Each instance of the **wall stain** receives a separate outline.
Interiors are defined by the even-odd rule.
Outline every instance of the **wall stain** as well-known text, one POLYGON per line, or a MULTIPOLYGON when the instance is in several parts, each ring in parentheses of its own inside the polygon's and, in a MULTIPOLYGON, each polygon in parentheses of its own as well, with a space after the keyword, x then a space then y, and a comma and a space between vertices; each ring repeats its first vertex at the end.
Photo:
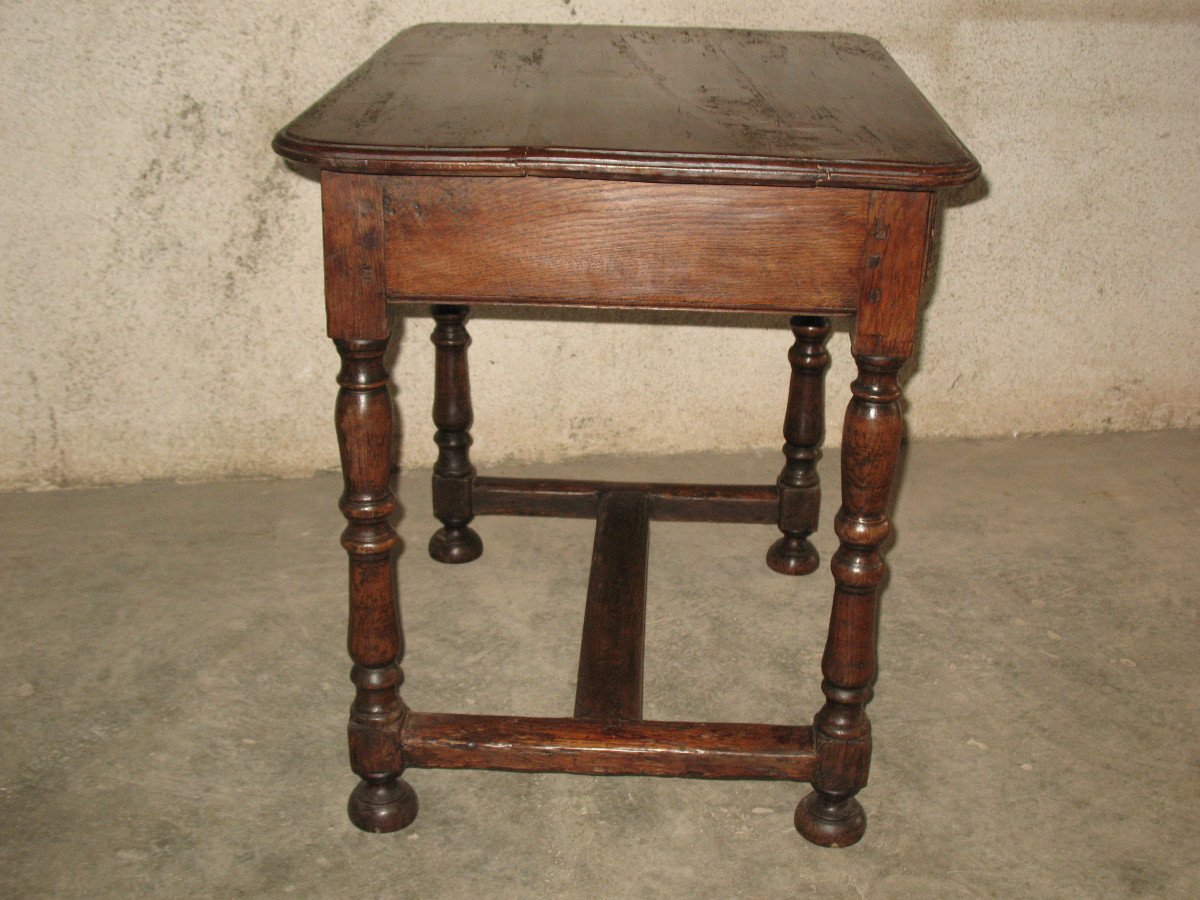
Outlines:
MULTIPOLYGON (((116 33, 118 18, 98 20, 91 46, 70 43, 68 34, 18 22, 3 41, 38 40, 61 78, 28 130, 12 129, 10 241, 4 260, 13 276, 3 330, 12 371, 4 401, 15 398, 20 422, 3 455, 28 457, 8 464, 5 485, 106 483, 178 475, 275 474, 337 461, 326 426, 329 348, 320 338, 320 245, 316 188, 277 163, 267 146, 271 133, 338 77, 366 46, 292 11, 267 20, 246 16, 242 35, 151 27, 129 36, 116 33), (144 58, 110 58, 96 52, 96 41, 128 37, 146 46, 144 58), (30 201, 22 182, 44 177, 52 159, 61 189, 30 201), (91 126, 116 139, 103 147, 61 138, 65 127, 80 136, 91 126), (305 451, 267 434, 327 436, 305 451), (317 397, 287 396, 303 377, 317 397), (58 359, 62 373, 46 374, 46 359, 58 359)), ((913 383, 916 436, 1197 426, 1193 357, 1170 340, 1196 323, 1195 228, 1178 201, 1195 178, 1185 150, 1195 143, 1195 122, 1180 113, 1190 96, 1154 52, 1162 45, 1182 54, 1178 24, 1200 23, 1197 2, 1092 3, 1081 0, 970 1, 934 4, 879 18, 880 37, 924 69, 918 84, 937 92, 938 107, 981 156, 997 187, 988 203, 948 211, 947 270, 922 342, 938 349, 913 383), (1057 76, 1072 74, 1091 116, 1086 133, 1071 134, 1062 102, 1035 96, 1057 76), (998 85, 1037 102, 1035 122, 1005 122, 1005 110, 982 109, 978 96, 998 85), (998 71, 974 43, 995 34, 1001 52, 1044 52, 1042 72, 998 71), (1095 56, 1072 61, 1057 54, 1060 34, 1083 45, 1091 39, 1095 56), (1020 131, 1054 134, 1055 146, 1015 142, 1020 131), (1154 149, 1173 163, 1157 170, 1136 163, 1154 149), (1126 65, 1117 69, 1102 58, 1115 50, 1126 65), (1166 252, 1154 232, 1176 238, 1166 252), (1038 176, 1047 167, 1062 175, 1055 181, 1038 176), (1120 205, 1136 195, 1138 212, 1120 205), (1066 323, 1062 309, 1083 310, 1066 323), (1129 345, 1106 345, 1116 333, 1129 345)), ((520 333, 521 315, 481 317, 473 361, 497 374, 491 387, 493 442, 480 442, 478 460, 569 454, 572 445, 550 450, 504 424, 517 416, 515 396, 543 398, 547 377, 530 377, 532 358, 569 332, 588 366, 623 357, 604 325, 622 318, 607 313, 571 311, 531 319, 537 330, 520 333)), ((767 402, 716 424, 732 440, 774 442, 778 403, 767 402)), ((764 113, 742 88, 708 84, 702 91, 731 131, 764 113)), ((426 421, 424 325, 398 358, 418 423, 426 421)), ((637 324, 688 321, 697 359, 729 358, 728 333, 701 333, 699 325, 740 325, 741 319, 665 316, 637 324)), ((593 421, 578 421, 578 441, 621 453, 636 445, 603 430, 621 414, 600 405, 593 421)), ((641 449, 672 450, 687 432, 669 413, 657 433, 640 433, 641 449)), ((383 28, 384 4, 355 2, 347 6, 346 28, 383 28)), ((835 440, 848 371, 843 351, 830 378, 830 433, 835 440)), ((786 325, 759 323, 756 349, 783 357, 786 325)), ((640 30, 629 50, 650 55, 656 33, 640 30)), ((534 64, 511 53, 495 62, 517 74, 534 64)), ((776 8, 769 23, 798 29, 806 25, 776 8)), ((564 20, 582 4, 563 0, 546 7, 564 20)), ((408 450, 417 465, 430 461, 423 441, 408 450)), ((368 62, 341 90, 349 91, 376 63, 368 62)), ((762 393, 777 394, 785 380, 772 380, 762 393)), ((769 39, 753 39, 763 54, 773 52, 769 39)), ((540 46, 527 38, 523 56, 540 46)))

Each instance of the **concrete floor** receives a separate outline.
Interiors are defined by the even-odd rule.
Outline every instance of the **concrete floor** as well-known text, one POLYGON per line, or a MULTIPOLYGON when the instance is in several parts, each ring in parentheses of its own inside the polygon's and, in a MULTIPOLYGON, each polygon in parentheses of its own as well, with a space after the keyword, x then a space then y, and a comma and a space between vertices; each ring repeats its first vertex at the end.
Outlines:
MULTIPOLYGON (((907 455, 881 628, 881 673, 872 710, 876 740, 865 840, 847 851, 818 850, 795 835, 790 819, 802 785, 425 771, 409 773, 422 805, 416 824, 396 836, 368 836, 349 827, 342 809, 354 781, 346 766, 342 727, 350 695, 344 646, 344 560, 336 539, 338 478, 143 487, 0 496, 0 722, 0 893, 6 896, 712 897, 841 896, 1061 897, 1200 895, 1200 687, 1197 612, 1200 577, 1200 433, 1162 433, 916 444, 907 455)), ((402 588, 408 638, 406 699, 415 709, 569 715, 593 526, 585 520, 481 519, 485 557, 467 567, 439 567, 423 551, 431 529, 426 472, 404 479, 402 588)), ((806 722, 819 704, 818 667, 829 603, 832 501, 816 540, 826 565, 803 581, 771 574, 761 559, 774 534, 769 526, 653 525, 645 691, 647 717, 806 722)), ((635 460, 604 459, 524 469, 528 473, 746 481, 770 479, 780 460, 772 453, 635 460)), ((827 484, 835 482, 833 458, 822 464, 827 484)))

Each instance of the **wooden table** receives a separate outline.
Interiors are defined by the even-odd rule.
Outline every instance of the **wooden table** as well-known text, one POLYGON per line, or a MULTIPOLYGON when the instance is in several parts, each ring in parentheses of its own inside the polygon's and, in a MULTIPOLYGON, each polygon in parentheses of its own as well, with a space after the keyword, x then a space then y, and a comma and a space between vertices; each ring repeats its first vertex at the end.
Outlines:
POLYGON ((341 499, 350 569, 349 648, 356 694, 349 722, 350 764, 362 780, 348 802, 351 821, 369 832, 397 831, 415 819, 417 798, 401 775, 408 768, 472 768, 516 771, 793 780, 813 785, 794 816, 799 833, 816 844, 845 847, 862 837, 866 820, 856 795, 866 783, 872 741, 866 712, 876 671, 875 630, 891 489, 901 436, 899 370, 912 351, 938 189, 973 180, 979 166, 877 41, 851 34, 570 26, 428 25, 404 31, 275 137, 276 152, 321 171, 328 330, 342 358, 335 422, 346 485, 341 499), (790 389, 784 421, 783 469, 774 485, 744 486, 552 481, 478 476, 469 459, 468 303, 791 313, 790 389), (481 556, 482 542, 470 523, 479 515, 595 517, 596 529, 573 717, 543 718, 416 712, 401 700, 403 642, 394 578, 392 411, 384 365, 389 304, 431 303, 436 347, 434 510, 442 525, 428 546, 434 560, 463 564, 481 556), (817 528, 826 341, 832 315, 854 316, 852 352, 857 365, 841 442, 842 503, 834 524, 840 543, 831 566, 836 585, 822 671, 825 702, 810 726, 645 721, 641 702, 648 529, 650 521, 774 523, 782 533, 766 553, 769 567, 788 576, 811 573, 819 561, 808 537, 817 528))

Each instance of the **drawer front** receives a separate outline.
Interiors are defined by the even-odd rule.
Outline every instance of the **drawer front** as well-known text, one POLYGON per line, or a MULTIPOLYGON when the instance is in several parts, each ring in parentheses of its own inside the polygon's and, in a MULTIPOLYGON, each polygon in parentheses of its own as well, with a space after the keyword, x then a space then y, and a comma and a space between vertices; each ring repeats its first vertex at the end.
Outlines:
POLYGON ((388 301, 443 301, 663 308, 852 312, 857 304, 869 198, 869 191, 764 186, 673 184, 524 177, 411 177, 383 178, 386 288, 388 301))

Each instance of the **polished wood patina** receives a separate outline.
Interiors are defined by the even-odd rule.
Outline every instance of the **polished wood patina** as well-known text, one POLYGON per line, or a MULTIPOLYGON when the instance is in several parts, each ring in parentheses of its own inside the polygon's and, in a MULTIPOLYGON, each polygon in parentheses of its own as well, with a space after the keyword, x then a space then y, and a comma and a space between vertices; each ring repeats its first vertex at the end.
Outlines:
POLYGON ((814 844, 845 847, 862 837, 866 819, 856 796, 866 783, 872 743, 866 714, 876 671, 875 632, 892 485, 902 433, 899 370, 912 353, 939 188, 967 183, 979 173, 975 161, 877 41, 859 35, 581 26, 425 25, 401 33, 275 138, 278 153, 321 172, 328 331, 342 358, 336 421, 345 482, 343 543, 351 561, 349 646, 356 689, 349 729, 351 766, 361 779, 348 804, 353 824, 377 833, 402 829, 417 815, 416 794, 402 776, 407 768, 475 768, 517 771, 795 780, 813 786, 796 810, 795 827, 814 844), (781 473, 773 484, 742 486, 522 479, 479 476, 471 462, 468 306, 490 304, 775 312, 789 316, 793 334, 781 473), (444 563, 469 563, 484 551, 472 521, 481 514, 595 517, 596 528, 573 717, 539 718, 415 712, 401 700, 403 641, 394 577, 396 534, 391 524, 392 411, 384 366, 388 304, 430 304, 436 357, 434 511, 441 524, 428 549, 444 563), (843 428, 834 598, 822 668, 825 702, 810 726, 643 721, 642 678, 649 531, 653 520, 774 524, 781 532, 765 557, 771 569, 790 576, 811 573, 819 562, 808 536, 817 528, 829 315, 853 316, 852 352, 858 368, 843 428))

